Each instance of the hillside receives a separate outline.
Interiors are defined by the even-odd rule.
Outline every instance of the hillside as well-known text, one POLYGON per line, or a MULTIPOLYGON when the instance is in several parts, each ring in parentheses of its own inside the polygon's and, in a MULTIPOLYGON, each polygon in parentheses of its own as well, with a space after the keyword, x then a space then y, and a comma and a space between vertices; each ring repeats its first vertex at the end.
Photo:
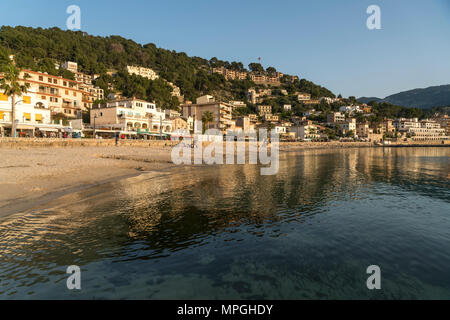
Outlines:
POLYGON ((440 85, 442 86, 427 87, 429 88, 411 90, 388 96, 384 100, 393 104, 411 107, 415 107, 423 109, 428 109, 434 107, 442 106, 446 106, 450 105, 450 85, 440 85))
POLYGON ((374 101, 378 102, 382 100, 383 100, 383 99, 375 97, 362 97, 357 99, 358 102, 367 104, 372 101, 374 101))
POLYGON ((371 101, 383 101, 391 103, 397 105, 408 107, 414 107, 422 109, 430 109, 434 107, 446 106, 450 106, 450 85, 443 85, 439 86, 435 86, 422 89, 416 89, 403 92, 391 95, 383 99, 376 98, 372 97, 371 98, 363 97, 357 100, 363 103, 367 103, 371 101))
MULTIPOLYGON (((221 66, 237 70, 246 70, 241 62, 233 62, 223 61, 213 58, 209 60, 197 57, 189 57, 186 53, 172 51, 160 48, 151 43, 143 45, 119 36, 102 37, 89 35, 83 32, 64 31, 58 28, 43 29, 20 26, 16 27, 2 26, 0 30, 0 51, 14 54, 19 67, 56 75, 71 76, 65 71, 56 69, 54 65, 66 61, 74 61, 78 63, 80 71, 89 74, 98 74, 102 75, 95 85, 102 87, 108 94, 108 85, 111 84, 126 95, 155 101, 166 108, 175 108, 179 103, 176 98, 171 96, 171 89, 167 82, 160 79, 153 81, 136 76, 129 76, 125 70, 127 65, 137 65, 151 68, 157 72, 161 78, 173 83, 180 88, 185 99, 193 101, 199 96, 206 94, 212 94, 220 99, 229 100, 235 99, 244 100, 247 89, 256 85, 250 80, 240 80, 226 81, 221 74, 211 74, 210 70, 214 67, 221 66), (113 77, 106 74, 109 69, 118 70, 117 75, 113 77)), ((304 79, 282 83, 282 88, 293 94, 297 91, 311 93, 313 97, 325 96, 334 97, 333 92, 304 79)))

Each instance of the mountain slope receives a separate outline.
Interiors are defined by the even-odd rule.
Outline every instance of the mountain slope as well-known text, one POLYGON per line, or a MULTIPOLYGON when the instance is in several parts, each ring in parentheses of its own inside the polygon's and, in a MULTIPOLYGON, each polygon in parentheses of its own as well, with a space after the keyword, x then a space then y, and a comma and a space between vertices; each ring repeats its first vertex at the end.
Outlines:
POLYGON ((428 109, 433 107, 444 106, 450 105, 450 85, 442 85, 440 86, 435 86, 422 89, 416 89, 403 92, 388 96, 383 100, 394 104, 399 105, 411 107, 415 107, 423 109, 428 109))
POLYGON ((362 97, 357 99, 359 102, 367 104, 368 103, 372 101, 374 101, 378 102, 382 100, 383 100, 383 99, 375 97, 362 97))
POLYGON ((371 101, 375 101, 380 102, 382 101, 391 103, 397 105, 408 107, 414 107, 422 109, 430 109, 434 107, 446 106, 450 106, 450 85, 443 85, 439 86, 434 86, 426 88, 420 89, 415 89, 394 94, 382 99, 374 97, 362 97, 357 100, 362 103, 367 103, 371 101))

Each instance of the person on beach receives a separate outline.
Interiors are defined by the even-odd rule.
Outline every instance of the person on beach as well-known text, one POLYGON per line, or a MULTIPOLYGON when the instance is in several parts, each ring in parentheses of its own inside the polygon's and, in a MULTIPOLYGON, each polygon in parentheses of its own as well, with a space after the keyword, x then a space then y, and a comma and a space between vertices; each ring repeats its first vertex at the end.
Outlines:
POLYGON ((115 145, 118 146, 119 140, 119 133, 116 133, 115 138, 115 145))

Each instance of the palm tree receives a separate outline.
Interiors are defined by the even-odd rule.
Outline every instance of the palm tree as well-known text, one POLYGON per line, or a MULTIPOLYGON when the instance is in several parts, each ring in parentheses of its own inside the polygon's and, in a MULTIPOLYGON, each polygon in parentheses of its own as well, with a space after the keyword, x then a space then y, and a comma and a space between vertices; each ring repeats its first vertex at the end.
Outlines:
MULTIPOLYGON (((21 97, 23 93, 26 93, 29 87, 29 83, 21 84, 20 81, 21 81, 20 76, 21 71, 12 60, 5 65, 2 79, 0 79, 0 90, 3 90, 4 94, 11 97, 12 116, 11 119, 12 128, 11 131, 11 136, 15 138, 16 136, 15 110, 16 100, 16 96, 21 97)), ((24 78, 25 79, 30 75, 25 75, 24 78)))
POLYGON ((212 112, 208 111, 207 111, 203 113, 202 117, 203 129, 203 133, 205 133, 207 126, 210 122, 213 122, 214 118, 212 112))

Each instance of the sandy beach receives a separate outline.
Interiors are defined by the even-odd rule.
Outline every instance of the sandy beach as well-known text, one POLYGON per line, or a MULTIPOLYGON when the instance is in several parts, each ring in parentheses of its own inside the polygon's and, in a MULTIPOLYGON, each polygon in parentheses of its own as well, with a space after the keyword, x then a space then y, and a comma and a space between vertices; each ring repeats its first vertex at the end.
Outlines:
POLYGON ((171 147, 154 147, 150 148, 128 147, 92 147, 55 148, 50 147, 19 149, 0 149, 0 216, 18 212, 58 197, 66 193, 115 180, 137 175, 144 171, 157 171, 166 170, 174 166, 170 160, 171 147))

